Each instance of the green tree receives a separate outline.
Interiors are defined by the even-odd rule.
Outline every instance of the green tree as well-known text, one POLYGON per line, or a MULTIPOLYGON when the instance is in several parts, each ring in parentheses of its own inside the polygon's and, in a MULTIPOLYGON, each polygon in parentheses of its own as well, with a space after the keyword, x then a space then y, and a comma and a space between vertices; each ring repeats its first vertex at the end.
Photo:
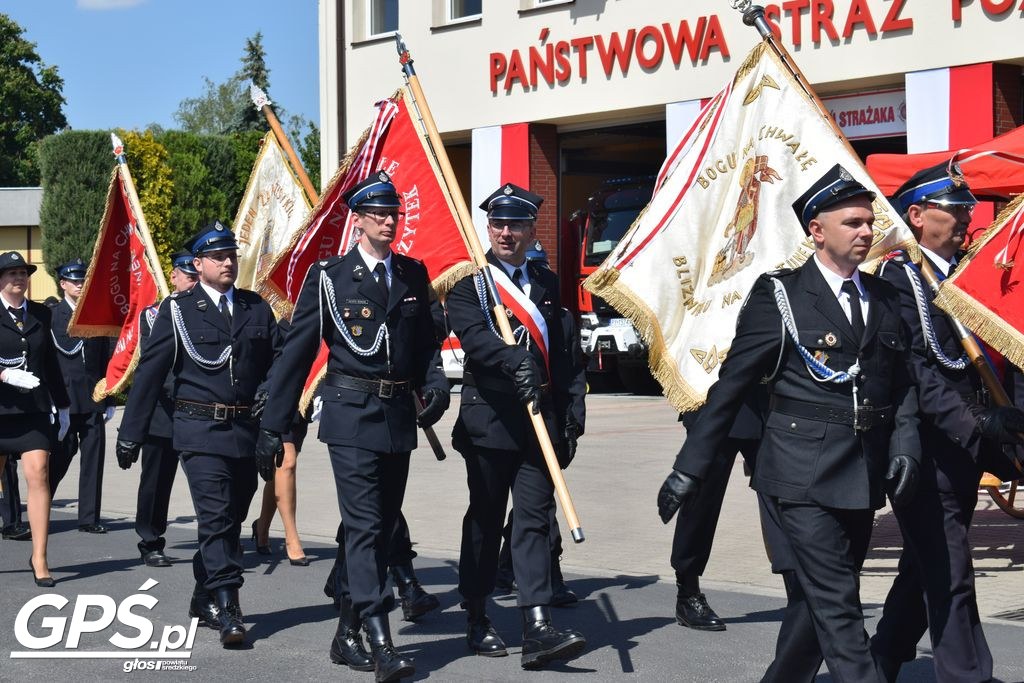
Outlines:
POLYGON ((62 94, 63 82, 56 67, 45 65, 35 50, 35 44, 22 38, 23 29, 7 15, 0 13, 0 186, 35 186, 40 180, 37 144, 42 138, 66 127, 67 123, 62 110, 65 100, 62 94))
POLYGON ((320 130, 316 123, 310 121, 299 115, 292 115, 289 120, 288 131, 289 139, 301 161, 308 176, 313 185, 318 191, 321 187, 321 179, 320 130))
MULTIPOLYGON (((241 69, 236 75, 242 78, 245 85, 245 91, 243 99, 239 103, 235 113, 235 117, 231 130, 233 132, 251 130, 269 131, 269 125, 262 113, 255 108, 249 96, 248 85, 252 83, 266 92, 270 91, 269 72, 265 62, 266 54, 262 44, 262 33, 258 32, 253 36, 247 39, 241 69)), ((283 116, 283 110, 279 110, 279 116, 283 116)))
MULTIPOLYGON (((173 116, 175 120, 185 131, 200 134, 222 134, 234 125, 240 99, 248 88, 239 74, 234 74, 222 83, 217 84, 207 77, 204 77, 204 92, 199 96, 182 100, 173 116)), ((243 96, 248 97, 247 92, 243 96)))

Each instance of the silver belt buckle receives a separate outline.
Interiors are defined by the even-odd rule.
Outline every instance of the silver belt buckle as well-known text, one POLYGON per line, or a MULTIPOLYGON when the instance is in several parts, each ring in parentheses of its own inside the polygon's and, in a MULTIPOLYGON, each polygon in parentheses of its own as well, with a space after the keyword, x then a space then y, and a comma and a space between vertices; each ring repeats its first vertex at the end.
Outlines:
POLYGON ((393 397, 395 382, 387 380, 379 380, 380 384, 378 392, 378 396, 381 398, 391 398, 393 397))
POLYGON ((213 419, 216 421, 227 421, 228 417, 228 408, 230 407, 225 404, 219 403, 214 403, 214 414, 213 419))

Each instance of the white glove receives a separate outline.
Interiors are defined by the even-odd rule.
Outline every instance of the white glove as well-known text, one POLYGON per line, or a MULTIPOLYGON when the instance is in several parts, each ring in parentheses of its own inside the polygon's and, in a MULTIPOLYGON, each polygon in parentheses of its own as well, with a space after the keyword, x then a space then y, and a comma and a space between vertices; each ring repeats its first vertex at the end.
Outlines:
POLYGON ((114 417, 115 413, 115 406, 109 406, 105 409, 104 418, 104 423, 108 422, 114 417))
POLYGON ((33 389, 40 385, 40 381, 34 373, 16 368, 9 368, 0 373, 0 381, 21 389, 33 389))
POLYGON ((315 396, 313 403, 313 410, 311 416, 311 421, 319 421, 321 416, 322 408, 322 400, 321 396, 315 396))
POLYGON ((59 408, 58 413, 59 430, 58 433, 58 441, 63 441, 69 430, 70 426, 70 416, 68 408, 59 408))

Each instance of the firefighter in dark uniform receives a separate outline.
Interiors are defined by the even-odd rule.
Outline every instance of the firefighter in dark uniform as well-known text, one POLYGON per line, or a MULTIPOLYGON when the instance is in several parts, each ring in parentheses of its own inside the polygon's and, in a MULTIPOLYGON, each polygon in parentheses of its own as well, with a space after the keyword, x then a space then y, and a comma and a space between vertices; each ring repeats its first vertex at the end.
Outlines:
MULTIPOLYGON (((508 345, 497 335, 481 273, 462 279, 454 286, 446 300, 449 321, 466 354, 460 412, 453 431, 453 445, 464 457, 471 500, 463 522, 458 585, 468 617, 467 643, 472 651, 485 656, 505 656, 508 651, 486 615, 486 597, 494 590, 503 523, 510 489, 515 511, 511 541, 511 552, 523 622, 522 667, 539 668, 552 661, 574 658, 585 648, 585 637, 572 630, 559 630, 551 626, 549 608, 552 598, 551 559, 549 532, 554 487, 523 404, 531 403, 542 414, 553 442, 559 445, 563 468, 569 462, 569 444, 574 445, 577 431, 569 410, 573 363, 561 323, 558 276, 539 264, 526 261, 526 252, 535 239, 535 222, 542 198, 508 182, 480 204, 487 213, 490 248, 486 256, 495 273, 523 291, 542 316, 548 330, 548 363, 541 348, 544 340, 533 340, 524 327, 519 333, 520 344, 508 345)), ((514 331, 522 326, 509 310, 510 323, 514 331)))
MULTIPOLYGON (((946 314, 932 303, 933 294, 918 270, 904 252, 895 252, 882 266, 879 274, 898 288, 904 318, 912 333, 912 370, 919 387, 923 465, 921 482, 912 505, 895 509, 905 543, 896 575, 871 645, 893 682, 902 663, 915 659, 917 644, 927 627, 930 632, 933 662, 937 681, 986 681, 992 678, 993 661, 978 614, 968 531, 978 497, 978 481, 984 470, 1011 480, 1019 477, 1003 450, 1003 444, 1019 444, 1024 425, 1024 415, 1016 408, 987 406, 987 393, 963 351, 956 329, 946 314)), ((918 240, 922 254, 940 280, 950 275, 963 254, 961 250, 976 201, 956 167, 945 163, 919 171, 896 191, 895 201, 918 240)))
POLYGON ((110 341, 107 337, 76 338, 68 335, 68 327, 81 293, 88 267, 82 259, 77 258, 57 267, 58 282, 65 296, 53 309, 53 336, 71 404, 71 429, 51 457, 50 470, 51 498, 55 497, 58 486, 66 474, 76 451, 80 453, 80 469, 78 493, 78 531, 101 534, 107 529, 100 523, 103 471, 105 456, 105 424, 113 417, 115 400, 112 396, 100 402, 93 401, 93 390, 96 384, 105 374, 112 349, 110 341))
POLYGON ((218 221, 204 227, 187 243, 200 281, 190 290, 173 293, 161 305, 137 368, 130 402, 126 407, 120 427, 117 454, 122 467, 135 460, 150 430, 151 419, 158 405, 168 373, 173 373, 174 410, 171 445, 178 453, 190 488, 198 522, 198 549, 192 561, 196 583, 189 614, 200 619, 203 624, 220 630, 221 643, 228 646, 245 642, 245 629, 237 591, 243 582, 242 554, 239 545, 241 525, 257 487, 257 472, 253 456, 261 400, 265 400, 262 384, 281 345, 277 324, 271 308, 257 293, 233 287, 238 272, 237 247, 234 234, 218 221))
POLYGON ((404 496, 411 452, 417 445, 417 417, 412 392, 420 390, 426 403, 418 422, 427 427, 439 419, 449 403, 447 379, 434 363, 438 349, 431 317, 433 291, 424 264, 390 250, 403 216, 399 194, 385 172, 378 172, 349 190, 344 196, 359 234, 358 244, 344 255, 323 260, 310 266, 294 311, 291 330, 272 377, 270 397, 262 423, 257 453, 266 476, 271 476, 281 449, 280 435, 288 431, 305 379, 322 340, 329 348, 328 370, 321 386, 323 404, 318 437, 328 445, 345 533, 346 571, 341 572, 340 619, 330 653, 333 662, 358 670, 375 671, 377 681, 395 680, 414 674, 413 661, 394 650, 387 616, 395 601, 387 579, 391 539, 404 496), (368 657, 359 634, 362 625, 372 651, 368 657))
MULTIPOLYGON (((179 462, 178 455, 172 444, 172 426, 174 410, 173 392, 174 374, 169 372, 151 420, 146 438, 141 450, 141 468, 137 498, 135 529, 140 538, 138 546, 142 560, 147 567, 171 567, 171 560, 164 552, 169 502, 179 462)), ((172 264, 171 283, 175 292, 185 292, 195 285, 198 276, 190 250, 180 250, 171 255, 172 264)), ((146 308, 139 317, 140 351, 145 351, 159 308, 155 305, 146 308)), ((127 470, 133 463, 119 460, 119 465, 127 470)), ((129 392, 128 403, 133 399, 129 392)))
MULTIPOLYGON (((804 631, 812 626, 832 677, 846 681, 878 681, 883 676, 871 654, 859 596, 859 573, 869 545, 874 511, 884 505, 887 482, 895 504, 904 504, 913 492, 920 460, 916 393, 909 376, 909 333, 900 315, 898 293, 884 280, 858 271, 872 244, 873 195, 837 163, 792 205, 802 226, 813 239, 816 255, 800 268, 763 274, 755 283, 740 314, 730 352, 700 414, 658 496, 659 513, 665 522, 682 506, 684 514, 696 498, 745 397, 767 377, 769 398, 764 431, 751 484, 755 490, 770 497, 796 560, 796 576, 812 618, 803 620, 804 631)), ((794 638, 793 624, 782 623, 777 659, 791 658, 790 648, 809 641, 807 637, 794 638)), ((798 680, 801 663, 793 660, 794 672, 773 671, 778 680, 798 680)), ((786 611, 790 622, 801 615, 786 611)))

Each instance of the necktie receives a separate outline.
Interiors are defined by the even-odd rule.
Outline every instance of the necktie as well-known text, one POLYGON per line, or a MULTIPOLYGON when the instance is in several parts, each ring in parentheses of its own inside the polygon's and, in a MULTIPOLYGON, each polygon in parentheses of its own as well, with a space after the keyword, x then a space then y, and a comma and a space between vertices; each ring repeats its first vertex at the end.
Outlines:
POLYGON ((513 284, 521 291, 525 291, 523 285, 523 273, 520 268, 516 268, 513 273, 512 280, 513 284))
POLYGON ((232 322, 232 318, 226 295, 222 294, 220 297, 219 305, 218 307, 220 311, 227 323, 230 328, 232 322))
POLYGON ((378 285, 382 294, 386 306, 389 298, 389 288, 387 282, 387 277, 386 268, 383 262, 378 262, 374 269, 378 285))
POLYGON ((8 306, 8 309, 14 320, 19 330, 23 329, 24 323, 23 312, 23 308, 19 307, 8 306))
POLYGON ((860 292, 852 279, 843 281, 841 291, 846 292, 849 297, 851 316, 851 325, 853 329, 854 336, 858 341, 862 340, 865 328, 860 299, 860 292))

